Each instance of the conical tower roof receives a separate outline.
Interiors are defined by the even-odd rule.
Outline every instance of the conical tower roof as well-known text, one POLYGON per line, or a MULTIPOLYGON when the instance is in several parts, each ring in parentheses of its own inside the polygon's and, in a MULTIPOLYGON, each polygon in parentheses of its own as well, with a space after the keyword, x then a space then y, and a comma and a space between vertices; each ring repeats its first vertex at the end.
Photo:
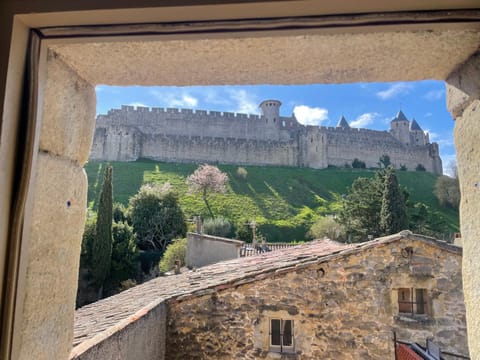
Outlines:
POLYGON ((342 115, 338 122, 336 127, 339 128, 350 128, 350 127, 347 121, 343 115, 342 115))
POLYGON ((395 118, 391 120, 393 121, 391 122, 402 121, 408 121, 408 120, 402 111, 400 110, 397 114, 395 118))
POLYGON ((410 130, 413 131, 417 130, 418 131, 423 131, 422 129, 416 121, 415 119, 412 119, 412 122, 410 124, 410 130))

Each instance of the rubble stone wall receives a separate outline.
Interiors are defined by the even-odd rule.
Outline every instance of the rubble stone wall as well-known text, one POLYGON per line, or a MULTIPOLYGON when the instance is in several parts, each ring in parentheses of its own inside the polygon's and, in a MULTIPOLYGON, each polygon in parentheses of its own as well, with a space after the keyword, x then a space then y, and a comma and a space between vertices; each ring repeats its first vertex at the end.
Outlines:
POLYGON ((334 255, 322 262, 290 269, 282 269, 273 274, 262 274, 257 281, 242 285, 223 289, 208 295, 182 300, 173 300, 168 304, 166 346, 166 358, 171 359, 363 359, 393 359, 393 330, 400 340, 423 342, 430 336, 446 351, 467 355, 468 351, 461 277, 461 254, 440 249, 434 246, 405 239, 400 242, 380 246, 336 259, 334 255), (294 320, 294 354, 281 355, 269 349, 269 321, 272 317, 294 320), (426 290, 427 315, 399 315, 398 288, 417 288, 426 290))

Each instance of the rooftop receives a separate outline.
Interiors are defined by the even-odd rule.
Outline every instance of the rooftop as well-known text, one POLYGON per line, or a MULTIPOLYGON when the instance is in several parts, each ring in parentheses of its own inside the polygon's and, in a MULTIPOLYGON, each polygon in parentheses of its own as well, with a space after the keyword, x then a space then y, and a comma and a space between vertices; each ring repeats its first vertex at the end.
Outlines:
POLYGON ((395 117, 396 118, 392 119, 392 122, 401 121, 408 121, 408 120, 405 115, 400 109, 399 111, 395 117))
POLYGON ((461 248, 434 239, 413 234, 408 230, 401 233, 358 244, 344 244, 328 240, 319 240, 273 252, 221 262, 177 275, 157 278, 125 291, 119 294, 82 307, 75 312, 74 337, 74 347, 85 341, 90 339, 111 328, 133 322, 151 309, 165 300, 170 301, 181 301, 187 298, 209 294, 221 290, 237 286, 283 273, 293 271, 317 263, 344 256, 354 254, 373 247, 382 246, 406 238, 421 240, 455 253, 461 254, 461 248))

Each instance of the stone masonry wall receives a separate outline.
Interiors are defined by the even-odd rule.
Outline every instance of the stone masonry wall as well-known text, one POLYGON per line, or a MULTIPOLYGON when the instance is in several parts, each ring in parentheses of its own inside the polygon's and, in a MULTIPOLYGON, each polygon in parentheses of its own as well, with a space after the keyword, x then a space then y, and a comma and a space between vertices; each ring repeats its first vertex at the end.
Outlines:
POLYGON ((435 144, 420 146, 405 146, 387 132, 362 129, 331 128, 300 125, 294 117, 283 117, 268 119, 263 116, 199 110, 150 108, 125 106, 121 109, 113 109, 106 115, 98 116, 90 159, 94 160, 125 161, 133 161, 142 157, 163 161, 186 162, 200 162, 204 161, 239 164, 290 166, 325 168, 329 165, 342 166, 349 164, 356 158, 365 162, 368 167, 377 167, 380 155, 388 154, 392 162, 397 168, 405 164, 409 170, 414 170, 421 163, 429 172, 442 173, 442 164, 435 144))
POLYGON ((337 128, 321 128, 317 131, 324 133, 327 140, 325 148, 327 153, 328 165, 343 166, 346 164, 351 164, 352 160, 356 158, 365 162, 367 167, 378 167, 379 157, 385 154, 389 156, 392 164, 398 169, 404 164, 408 170, 415 170, 418 164, 422 164, 428 172, 441 173, 442 166, 440 157, 435 152, 434 145, 431 144, 422 146, 407 146, 401 143, 387 132, 353 128, 349 129, 337 128))
POLYGON ((396 331, 399 340, 423 342, 430 336, 445 350, 468 355, 461 277, 461 254, 406 239, 400 242, 380 246, 339 258, 332 255, 323 262, 300 267, 296 269, 282 269, 273 274, 259 275, 257 281, 232 288, 226 288, 212 294, 169 303, 167 317, 166 358, 172 359, 393 359, 392 329, 396 331), (282 356, 269 350, 269 318, 290 319, 294 321, 295 354, 282 356), (426 288, 428 317, 398 317, 398 288, 426 288))

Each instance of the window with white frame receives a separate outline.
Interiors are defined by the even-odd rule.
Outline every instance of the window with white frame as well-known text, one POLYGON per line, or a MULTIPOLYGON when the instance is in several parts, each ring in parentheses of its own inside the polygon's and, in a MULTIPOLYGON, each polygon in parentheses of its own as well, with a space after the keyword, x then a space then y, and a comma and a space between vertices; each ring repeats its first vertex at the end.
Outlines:
POLYGON ((293 352, 294 348, 294 321, 289 319, 270 319, 270 346, 271 350, 275 351, 284 352, 293 352))

